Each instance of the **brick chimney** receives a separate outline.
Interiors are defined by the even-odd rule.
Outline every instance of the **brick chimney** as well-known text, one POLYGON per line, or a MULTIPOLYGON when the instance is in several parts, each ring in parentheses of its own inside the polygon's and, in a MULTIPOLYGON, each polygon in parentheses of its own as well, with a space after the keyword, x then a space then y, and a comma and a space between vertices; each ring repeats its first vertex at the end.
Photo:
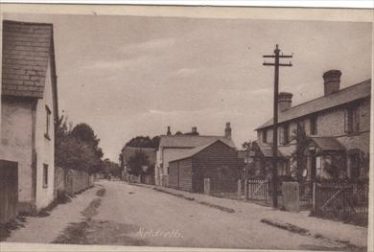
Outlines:
POLYGON ((339 91, 340 87, 340 78, 342 74, 343 73, 339 70, 329 70, 323 74, 324 84, 324 95, 327 96, 334 93, 339 91))
POLYGON ((227 139, 231 139, 231 134, 232 130, 231 129, 230 122, 226 122, 225 132, 225 136, 227 139))
POLYGON ((171 134, 171 129, 169 125, 167 128, 167 135, 170 136, 171 134))
POLYGON ((191 133, 196 134, 197 134, 197 127, 193 126, 195 127, 192 127, 191 133))
POLYGON ((292 105, 292 99, 293 95, 292 93, 284 92, 280 92, 278 95, 278 112, 282 112, 288 110, 292 105))

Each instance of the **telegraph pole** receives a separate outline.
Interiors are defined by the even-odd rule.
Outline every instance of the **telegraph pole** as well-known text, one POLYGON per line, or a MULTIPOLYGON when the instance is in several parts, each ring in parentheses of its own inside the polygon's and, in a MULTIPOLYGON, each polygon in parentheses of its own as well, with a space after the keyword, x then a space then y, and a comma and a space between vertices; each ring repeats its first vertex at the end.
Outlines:
POLYGON ((292 58, 292 55, 286 55, 280 54, 280 50, 277 43, 273 55, 263 55, 264 58, 274 58, 274 63, 270 63, 264 62, 263 65, 266 66, 274 66, 274 92, 273 115, 273 135, 272 152, 273 156, 272 161, 272 184, 273 188, 272 193, 273 207, 277 209, 278 203, 278 194, 277 196, 278 188, 278 173, 277 169, 278 157, 278 132, 277 128, 278 124, 278 104, 279 82, 279 66, 285 66, 292 67, 291 61, 290 63, 280 63, 280 58, 292 58))

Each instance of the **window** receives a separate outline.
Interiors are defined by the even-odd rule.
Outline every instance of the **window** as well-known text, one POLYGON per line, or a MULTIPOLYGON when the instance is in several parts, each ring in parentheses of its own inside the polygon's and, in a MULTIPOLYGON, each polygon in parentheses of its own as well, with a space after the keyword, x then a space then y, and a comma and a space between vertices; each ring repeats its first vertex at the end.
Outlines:
POLYGON ((345 111, 345 132, 349 134, 358 133, 359 131, 359 113, 358 106, 352 106, 345 111))
POLYGON ((316 175, 318 177, 322 176, 322 171, 321 158, 320 156, 316 156, 315 159, 316 175))
POLYGON ((46 124, 45 133, 45 137, 50 140, 50 131, 51 111, 48 106, 45 106, 46 110, 46 124))
POLYGON ((263 143, 267 143, 267 130, 263 130, 262 135, 262 141, 263 143))
POLYGON ((47 188, 48 186, 48 166, 47 164, 43 164, 43 188, 47 188))
POLYGON ((317 116, 315 115, 314 117, 313 115, 310 119, 310 134, 312 135, 316 135, 318 134, 317 123, 317 116))
POLYGON ((285 145, 289 143, 289 126, 290 125, 286 124, 282 126, 280 134, 280 144, 285 145))
POLYGON ((360 164, 359 166, 360 161, 360 157, 358 152, 354 152, 349 155, 349 160, 350 178, 353 179, 358 179, 360 176, 360 164))

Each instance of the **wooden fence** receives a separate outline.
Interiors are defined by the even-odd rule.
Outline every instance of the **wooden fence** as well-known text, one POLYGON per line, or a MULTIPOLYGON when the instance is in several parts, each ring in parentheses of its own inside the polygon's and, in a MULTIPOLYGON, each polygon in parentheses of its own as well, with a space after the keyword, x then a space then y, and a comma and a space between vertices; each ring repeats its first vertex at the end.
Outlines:
POLYGON ((248 189, 244 191, 247 191, 247 194, 246 198, 251 200, 255 200, 268 201, 269 197, 269 181, 265 180, 257 179, 253 180, 247 180, 247 181, 246 185, 248 189))
POLYGON ((56 167, 55 174, 55 197, 62 193, 66 193, 71 196, 72 196, 92 186, 94 182, 94 175, 90 175, 88 172, 79 170, 60 168, 62 167, 56 167))
POLYGON ((209 194, 215 196, 229 198, 236 198, 237 196, 237 180, 235 179, 224 179, 204 178, 204 192, 205 194, 209 194))
POLYGON ((363 225, 367 225, 368 217, 368 183, 333 183, 314 183, 313 194, 313 213, 318 216, 343 220, 363 225))
POLYGON ((299 183, 299 204, 301 209, 311 209, 313 204, 313 182, 309 181, 304 181, 299 183))
POLYGON ((18 193, 18 163, 4 160, 0 160, 0 224, 4 224, 9 222, 17 217, 18 193))

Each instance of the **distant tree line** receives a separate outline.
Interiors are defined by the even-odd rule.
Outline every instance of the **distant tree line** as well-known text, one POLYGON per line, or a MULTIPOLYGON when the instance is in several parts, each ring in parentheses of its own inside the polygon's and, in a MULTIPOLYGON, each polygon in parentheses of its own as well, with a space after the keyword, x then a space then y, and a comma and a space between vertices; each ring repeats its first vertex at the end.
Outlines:
POLYGON ((149 148, 153 148, 157 149, 159 145, 160 137, 158 136, 151 138, 148 136, 136 136, 126 143, 124 147, 123 148, 127 147, 125 146, 132 147, 136 147, 149 148))

